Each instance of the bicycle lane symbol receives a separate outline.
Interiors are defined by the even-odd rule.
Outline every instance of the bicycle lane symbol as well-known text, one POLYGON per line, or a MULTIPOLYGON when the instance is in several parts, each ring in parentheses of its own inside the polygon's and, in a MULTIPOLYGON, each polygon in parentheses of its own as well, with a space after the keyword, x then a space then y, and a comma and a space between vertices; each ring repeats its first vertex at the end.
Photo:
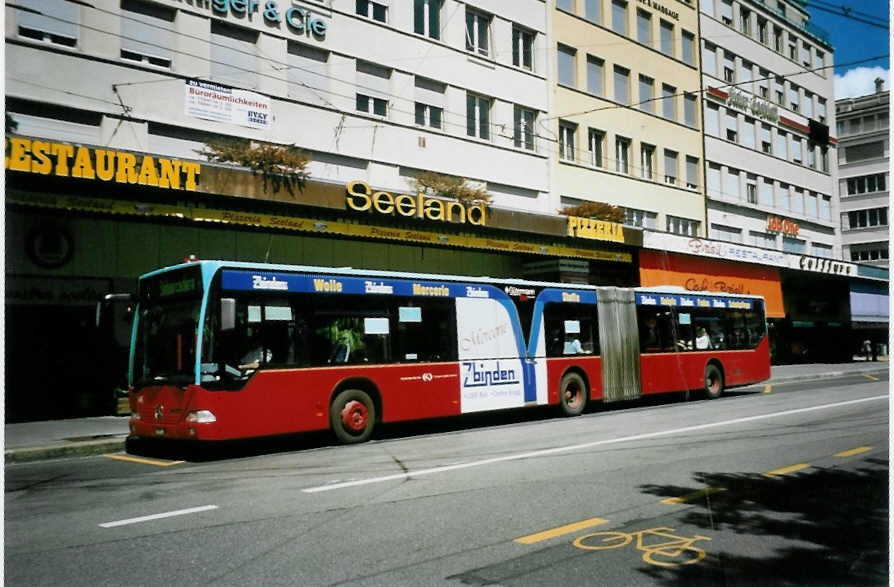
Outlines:
POLYGON ((617 531, 605 531, 583 535, 574 540, 573 545, 578 548, 585 550, 605 550, 623 547, 631 543, 636 537, 636 549, 643 551, 642 559, 647 563, 664 567, 673 567, 697 563, 705 557, 705 551, 693 544, 702 539, 710 542, 711 538, 699 535, 689 538, 672 534, 674 528, 664 527, 656 527, 629 533, 617 531))

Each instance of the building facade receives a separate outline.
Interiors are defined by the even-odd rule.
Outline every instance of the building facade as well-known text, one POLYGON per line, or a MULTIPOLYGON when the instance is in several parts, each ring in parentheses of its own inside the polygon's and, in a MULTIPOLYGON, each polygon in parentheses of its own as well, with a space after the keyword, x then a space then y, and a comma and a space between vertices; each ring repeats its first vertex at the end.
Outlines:
POLYGON ((889 91, 884 91, 882 79, 876 79, 876 93, 854 98, 836 100, 839 173, 840 214, 842 231, 842 257, 846 260, 884 267, 889 267, 889 222, 888 215, 890 195, 888 185, 890 165, 889 158, 889 91))
POLYGON ((697 42, 698 16, 694 3, 680 0, 644 1, 622 0, 557 0, 550 15, 556 66, 551 80, 554 115, 549 123, 557 138, 556 171, 552 184, 559 208, 597 201, 624 208, 629 225, 694 236, 704 236, 705 216, 702 175, 703 156, 699 110, 700 104, 697 42))
POLYGON ((708 232, 710 238, 786 252, 826 258, 839 258, 840 244, 836 191, 837 157, 827 129, 834 124, 833 50, 820 31, 811 26, 805 3, 795 0, 704 0, 700 3, 704 107, 708 232))

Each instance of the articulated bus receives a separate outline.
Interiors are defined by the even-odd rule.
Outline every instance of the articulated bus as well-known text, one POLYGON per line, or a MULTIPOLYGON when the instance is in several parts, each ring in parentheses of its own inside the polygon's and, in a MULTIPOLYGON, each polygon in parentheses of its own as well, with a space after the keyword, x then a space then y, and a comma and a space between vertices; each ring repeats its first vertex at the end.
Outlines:
POLYGON ((770 377, 769 346, 762 297, 687 291, 677 288, 621 288, 484 278, 203 260, 160 269, 140 277, 129 363, 130 439, 156 438, 218 441, 330 429, 343 444, 368 440, 377 424, 529 406, 555 405, 568 416, 579 415, 589 402, 631 400, 646 394, 698 390, 714 399, 726 388, 762 381, 770 377))

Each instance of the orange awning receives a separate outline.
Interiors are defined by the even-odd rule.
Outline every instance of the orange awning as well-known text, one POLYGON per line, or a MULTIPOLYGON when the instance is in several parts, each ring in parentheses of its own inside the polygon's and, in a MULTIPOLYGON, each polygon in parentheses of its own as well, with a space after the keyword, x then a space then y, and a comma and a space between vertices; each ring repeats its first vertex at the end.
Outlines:
POLYGON ((641 285, 646 287, 668 285, 682 287, 690 291, 711 291, 744 294, 759 295, 765 298, 766 306, 766 316, 770 318, 785 318, 785 313, 779 271, 772 267, 742 264, 686 255, 642 249, 639 253, 641 285))

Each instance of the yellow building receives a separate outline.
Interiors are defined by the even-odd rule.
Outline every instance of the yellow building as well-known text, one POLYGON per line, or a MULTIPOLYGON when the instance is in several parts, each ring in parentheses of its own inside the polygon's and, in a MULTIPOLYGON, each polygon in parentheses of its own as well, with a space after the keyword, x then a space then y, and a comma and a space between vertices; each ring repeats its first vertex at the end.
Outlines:
POLYGON ((551 193, 559 195, 558 208, 587 201, 603 202, 625 208, 628 224, 686 235, 705 235, 705 207, 703 181, 703 139, 701 135, 698 49, 698 13, 694 2, 669 0, 556 0, 548 16, 553 37, 555 57, 552 79, 553 117, 550 130, 556 136, 551 193))

